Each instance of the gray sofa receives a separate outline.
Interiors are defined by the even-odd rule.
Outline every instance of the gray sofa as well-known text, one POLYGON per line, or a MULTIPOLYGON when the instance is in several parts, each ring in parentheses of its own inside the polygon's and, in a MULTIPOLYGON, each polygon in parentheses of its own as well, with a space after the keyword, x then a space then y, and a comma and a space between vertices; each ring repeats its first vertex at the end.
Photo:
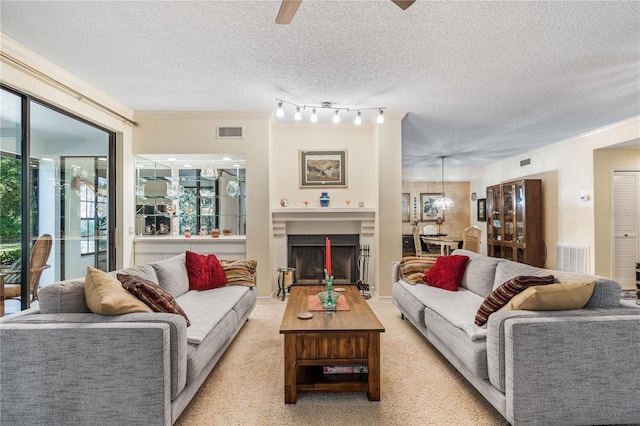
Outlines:
POLYGON ((202 291, 189 291, 189 287, 184 254, 147 265, 111 272, 137 275, 155 282, 174 296, 191 321, 189 328, 181 315, 155 312, 105 316, 91 313, 86 305, 83 279, 64 281, 43 287, 39 293, 39 306, 0 320, 0 424, 96 425, 170 425, 174 423, 200 387, 248 318, 256 304, 257 288, 237 285, 202 291))
POLYGON ((617 282, 606 278, 542 269, 506 260, 493 258, 463 250, 457 250, 453 253, 470 257, 459 292, 453 292, 421 284, 411 285, 401 279, 399 262, 394 262, 392 300, 401 312, 452 365, 513 425, 558 425, 627 424, 640 422, 640 375, 637 370, 640 354, 640 309, 620 305, 621 287, 617 282), (475 313, 487 295, 504 282, 521 275, 551 275, 559 282, 597 280, 591 298, 583 309, 560 311, 498 311, 490 315, 485 328, 474 325, 475 313))

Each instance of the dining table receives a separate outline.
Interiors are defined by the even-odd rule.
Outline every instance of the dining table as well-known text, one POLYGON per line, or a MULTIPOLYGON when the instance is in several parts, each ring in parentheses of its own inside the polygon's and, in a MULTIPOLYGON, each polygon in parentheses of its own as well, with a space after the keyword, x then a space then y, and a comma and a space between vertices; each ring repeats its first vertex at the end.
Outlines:
POLYGON ((441 254, 442 256, 446 256, 450 255, 451 251, 458 248, 459 244, 464 239, 461 237, 439 236, 432 236, 426 235, 421 237, 422 241, 423 241, 427 244, 434 244, 440 246, 441 254))

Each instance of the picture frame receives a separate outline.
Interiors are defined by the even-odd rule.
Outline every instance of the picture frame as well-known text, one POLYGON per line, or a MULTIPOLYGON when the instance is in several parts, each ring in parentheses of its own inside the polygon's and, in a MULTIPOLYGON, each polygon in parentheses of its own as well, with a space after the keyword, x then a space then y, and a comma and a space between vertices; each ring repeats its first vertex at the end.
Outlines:
POLYGON ((439 210, 433 205, 436 199, 441 197, 444 195, 441 193, 421 193, 420 195, 421 217, 421 221, 435 221, 440 217, 444 222, 444 212, 439 210))
POLYGON ((481 198, 483 199, 477 199, 477 221, 487 222, 485 221, 487 220, 486 213, 486 198, 481 198))
POLYGON ((410 194, 408 193, 402 193, 402 222, 409 222, 410 220, 410 208, 409 210, 410 202, 410 194))
POLYGON ((340 188, 347 188, 347 150, 335 151, 307 151, 299 150, 299 168, 300 188, 325 188, 329 187, 340 188))

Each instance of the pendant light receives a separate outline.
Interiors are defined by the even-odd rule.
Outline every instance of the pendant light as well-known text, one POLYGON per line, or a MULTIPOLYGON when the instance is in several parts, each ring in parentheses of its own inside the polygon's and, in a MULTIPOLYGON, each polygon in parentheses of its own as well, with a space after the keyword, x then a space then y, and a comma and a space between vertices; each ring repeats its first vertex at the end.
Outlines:
POLYGON ((449 197, 445 197, 444 186, 444 161, 445 157, 443 155, 442 160, 442 196, 435 200, 433 205, 439 210, 446 210, 450 209, 454 207, 454 203, 449 197))

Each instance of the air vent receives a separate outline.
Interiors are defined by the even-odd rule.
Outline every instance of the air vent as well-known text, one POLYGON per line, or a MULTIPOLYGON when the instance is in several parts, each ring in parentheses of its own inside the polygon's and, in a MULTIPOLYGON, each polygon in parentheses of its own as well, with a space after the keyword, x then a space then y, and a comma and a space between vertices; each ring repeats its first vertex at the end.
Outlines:
POLYGON ((529 165, 531 163, 531 159, 529 158, 527 159, 525 159, 520 161, 520 165, 521 167, 524 166, 529 165))
POLYGON ((581 273, 586 274, 587 272, 588 256, 588 246, 584 246, 575 244, 557 244, 557 262, 556 269, 562 271, 581 273))
POLYGON ((240 139, 244 137, 243 127, 239 127, 217 126, 217 139, 235 138, 240 139))

